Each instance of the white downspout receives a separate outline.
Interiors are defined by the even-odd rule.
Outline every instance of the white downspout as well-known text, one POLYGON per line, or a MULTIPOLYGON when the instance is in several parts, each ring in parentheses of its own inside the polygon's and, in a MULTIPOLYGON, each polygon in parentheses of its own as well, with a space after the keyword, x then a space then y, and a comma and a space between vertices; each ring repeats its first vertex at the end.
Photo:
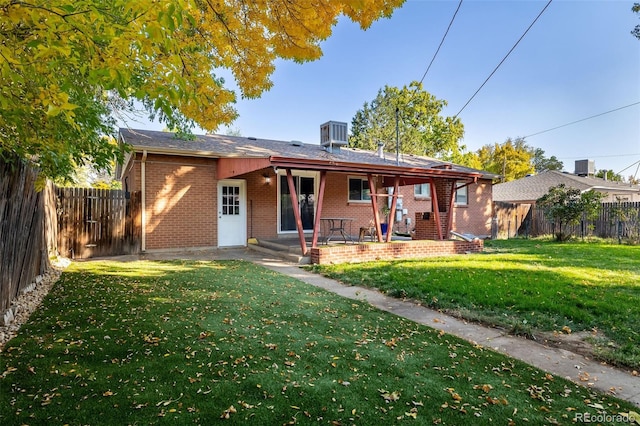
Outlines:
POLYGON ((146 165, 147 151, 143 150, 141 162, 141 204, 142 202, 141 213, 142 230, 141 237, 141 251, 144 252, 146 251, 146 222, 147 224, 146 215, 146 165))

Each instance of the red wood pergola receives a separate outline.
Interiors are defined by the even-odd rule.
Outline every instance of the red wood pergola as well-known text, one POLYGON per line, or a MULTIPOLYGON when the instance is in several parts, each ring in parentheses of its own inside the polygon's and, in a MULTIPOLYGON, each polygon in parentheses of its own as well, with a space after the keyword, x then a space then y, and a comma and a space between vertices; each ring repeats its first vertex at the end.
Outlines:
MULTIPOLYGON (((292 170, 311 170, 320 172, 319 190, 311 246, 317 248, 323 206, 327 172, 334 172, 366 174, 368 181, 371 197, 371 204, 378 242, 383 242, 380 216, 378 208, 378 198, 391 197, 390 217, 395 217, 400 186, 429 183, 431 188, 434 217, 436 223, 440 224, 439 204, 434 178, 448 178, 453 179, 450 199, 448 201, 451 212, 455 199, 455 194, 457 190, 476 182, 482 175, 476 172, 472 173, 463 173, 454 171, 449 168, 434 167, 430 171, 423 168, 412 168, 393 166, 382 167, 365 164, 347 164, 331 163, 315 160, 302 161, 279 157, 271 157, 270 162, 273 167, 285 169, 301 250, 305 256, 308 252, 299 207, 297 194, 293 178, 292 170), (377 192, 375 176, 381 178, 383 187, 394 187, 393 194, 381 194, 377 192), (467 180, 464 185, 456 185, 458 180, 467 180)), ((452 225, 452 214, 449 213, 446 232, 443 236, 441 226, 437 227, 438 237, 441 241, 450 232, 452 225)), ((390 243, 394 221, 390 221, 385 240, 390 243)))

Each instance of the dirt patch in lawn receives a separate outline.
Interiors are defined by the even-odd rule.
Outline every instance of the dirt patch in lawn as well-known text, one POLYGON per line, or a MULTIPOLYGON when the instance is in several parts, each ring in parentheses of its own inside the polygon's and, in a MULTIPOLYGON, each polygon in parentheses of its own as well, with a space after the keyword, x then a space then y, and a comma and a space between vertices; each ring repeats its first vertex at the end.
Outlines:
POLYGON ((539 342, 547 345, 565 350, 590 358, 597 359, 595 341, 605 339, 604 335, 596 330, 592 331, 570 332, 539 332, 535 334, 535 339, 539 342))

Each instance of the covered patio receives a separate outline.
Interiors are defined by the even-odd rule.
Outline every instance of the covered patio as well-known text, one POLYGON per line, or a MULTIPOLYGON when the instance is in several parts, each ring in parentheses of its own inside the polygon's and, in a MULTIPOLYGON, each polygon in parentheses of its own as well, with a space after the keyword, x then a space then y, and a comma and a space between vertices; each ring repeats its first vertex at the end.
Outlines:
MULTIPOLYGON (((382 232, 380 209, 382 203, 390 198, 390 210, 389 217, 395 217, 401 186, 421 184, 428 184, 430 188, 434 229, 433 236, 436 241, 443 241, 447 239, 452 228, 454 198, 457 190, 475 183, 483 176, 480 171, 463 170, 451 164, 433 160, 426 168, 424 164, 408 165, 390 165, 388 161, 382 164, 352 163, 304 158, 296 158, 280 156, 271 156, 267 158, 220 158, 218 168, 218 179, 224 179, 262 170, 285 171, 290 198, 294 213, 299 246, 302 254, 314 258, 313 254, 329 248, 322 246, 323 210, 327 177, 327 173, 334 173, 366 175, 369 189, 371 213, 376 241, 380 243, 392 243, 394 221, 389 222, 387 232, 382 232), (319 186, 313 230, 310 240, 306 239, 298 202, 299 196, 293 177, 294 170, 319 172, 319 186), (394 188, 390 193, 381 191, 381 188, 394 188), (443 188, 445 181, 450 187, 443 188)), ((417 233, 415 239, 427 239, 426 233, 417 233)), ((338 251, 350 252, 354 249, 343 248, 338 251)), ((423 218, 416 214, 416 223, 423 218)), ((423 163, 424 158, 416 157, 423 163)), ((351 244, 342 244, 345 248, 351 244)), ((393 250, 398 251, 397 244, 393 250)), ((315 258, 323 257, 316 254, 315 258)), ((374 251, 369 249, 359 251, 374 251)))

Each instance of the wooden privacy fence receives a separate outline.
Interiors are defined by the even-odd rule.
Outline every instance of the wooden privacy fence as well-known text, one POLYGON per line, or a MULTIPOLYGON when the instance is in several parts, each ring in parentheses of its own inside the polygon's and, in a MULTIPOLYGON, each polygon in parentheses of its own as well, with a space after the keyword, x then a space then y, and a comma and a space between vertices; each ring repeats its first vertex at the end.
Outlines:
POLYGON ((56 188, 58 204, 58 250, 62 256, 72 258, 84 258, 138 253, 140 249, 141 231, 141 198, 139 192, 129 193, 119 190, 114 190, 87 188, 56 188))
POLYGON ((38 172, 16 157, 6 159, 0 157, 0 323, 3 319, 2 316, 10 306, 11 301, 16 298, 50 268, 49 254, 55 254, 56 214, 53 187, 50 183, 40 192, 35 189, 38 172))
MULTIPOLYGON (((631 240, 635 242, 640 242, 640 202, 620 202, 618 203, 602 203, 596 219, 590 220, 583 219, 580 223, 566 228, 565 230, 578 237, 593 236, 608 238, 631 240)), ((518 236, 531 237, 555 234, 559 225, 546 217, 542 208, 531 204, 521 204, 498 202, 494 202, 493 238, 509 238, 518 236)))

